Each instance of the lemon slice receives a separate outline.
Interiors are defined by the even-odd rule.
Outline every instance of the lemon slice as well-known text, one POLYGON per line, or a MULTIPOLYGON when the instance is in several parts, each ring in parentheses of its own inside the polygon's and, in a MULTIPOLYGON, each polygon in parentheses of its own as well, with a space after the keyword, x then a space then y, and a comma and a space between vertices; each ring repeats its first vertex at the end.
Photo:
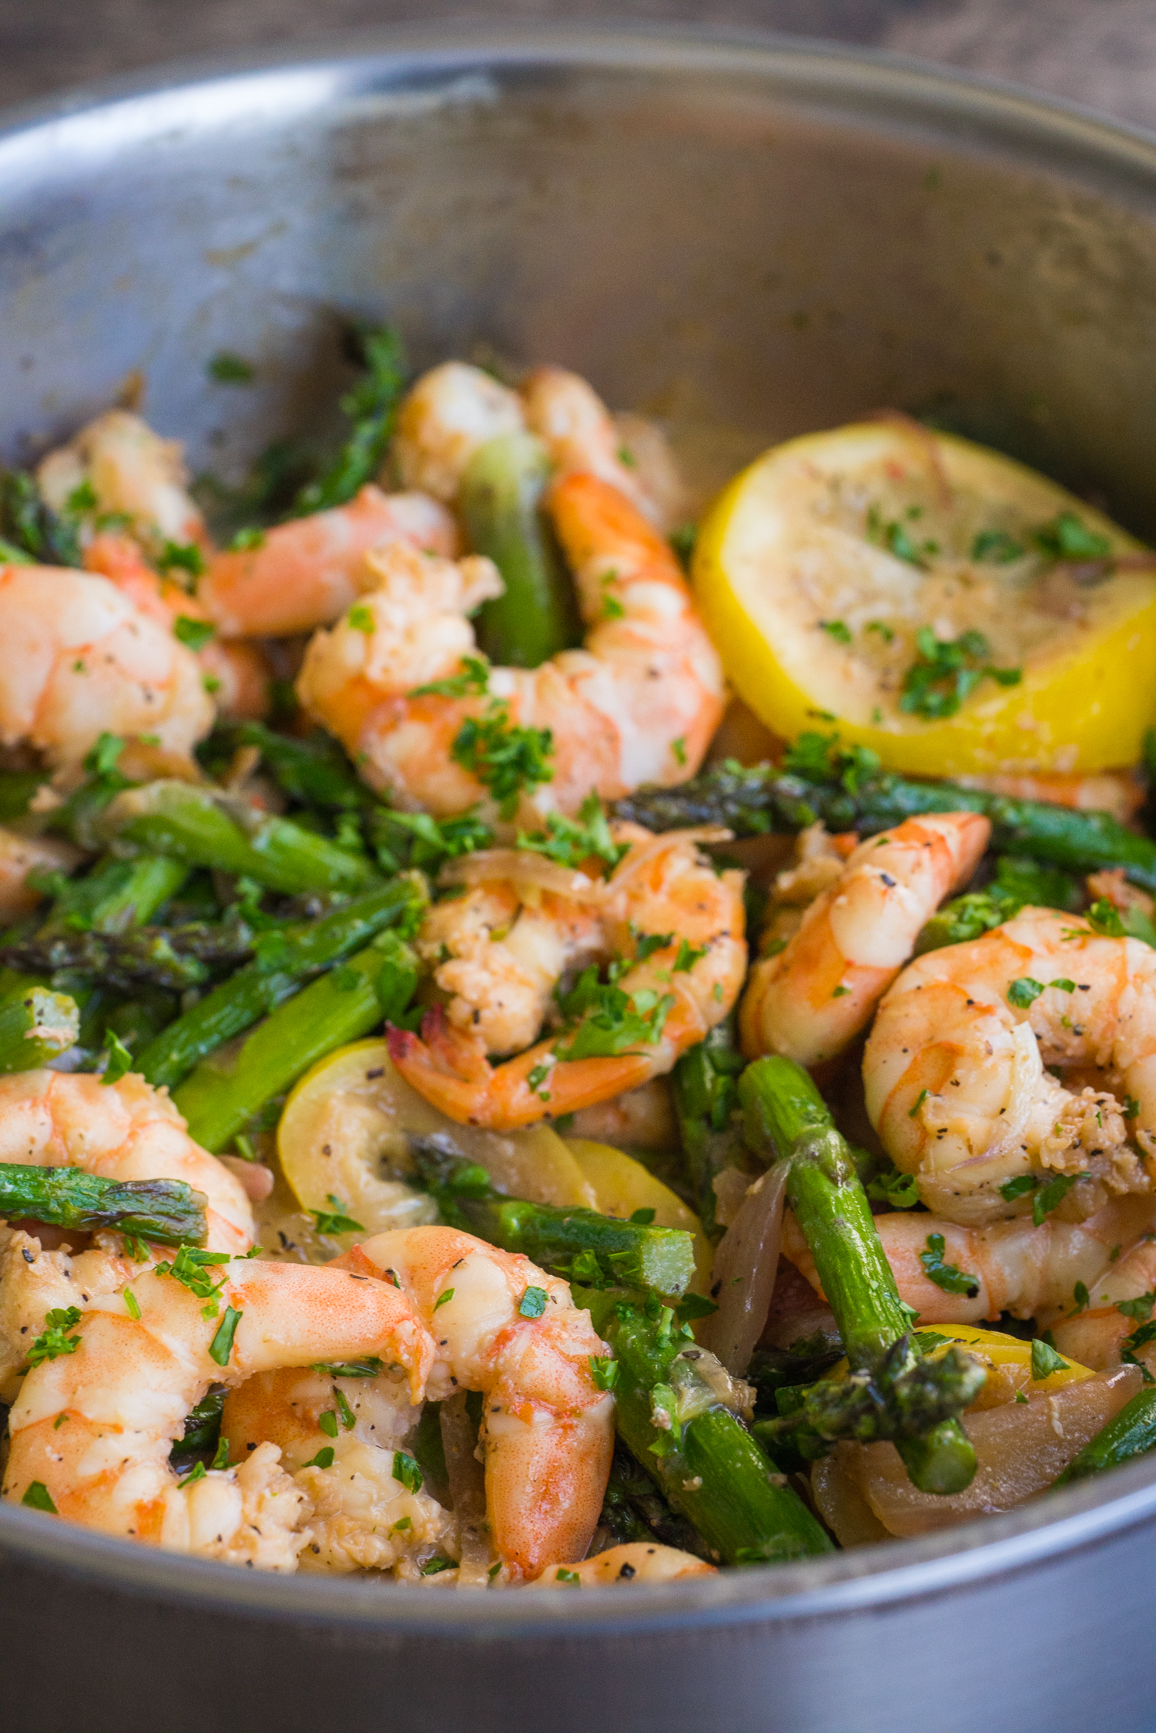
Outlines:
POLYGON ((344 1046, 317 1063, 297 1084, 286 1102, 278 1130, 278 1153, 286 1179, 305 1210, 341 1209, 370 1233, 434 1220, 437 1213, 429 1197, 405 1181, 414 1172, 409 1137, 442 1134, 463 1158, 484 1165, 498 1190, 535 1202, 596 1208, 594 1190, 557 1134, 544 1124, 506 1135, 458 1125, 426 1101, 394 1069, 384 1041, 366 1040, 344 1046))
POLYGON ((699 1219, 672 1190, 659 1180, 638 1160, 609 1145, 582 1139, 565 1139, 566 1147, 593 1189, 596 1201, 593 1206, 599 1213, 624 1219, 640 1209, 653 1209, 655 1225, 688 1231, 694 1236, 696 1276, 691 1288, 704 1294, 708 1292, 713 1250, 702 1229, 699 1219))
POLYGON ((1078 773, 1136 762, 1145 730, 1156 722, 1156 570, 1113 568, 1112 556, 1143 554, 1139 544, 1105 517, 1049 480, 999 453, 896 419, 799 438, 768 451, 729 485, 701 525, 693 563, 694 592, 732 683, 768 728, 785 738, 836 724, 843 743, 870 746, 890 769, 938 775, 1019 771, 1078 773), (960 652, 960 669, 945 667, 953 652, 931 647, 951 644, 960 652))

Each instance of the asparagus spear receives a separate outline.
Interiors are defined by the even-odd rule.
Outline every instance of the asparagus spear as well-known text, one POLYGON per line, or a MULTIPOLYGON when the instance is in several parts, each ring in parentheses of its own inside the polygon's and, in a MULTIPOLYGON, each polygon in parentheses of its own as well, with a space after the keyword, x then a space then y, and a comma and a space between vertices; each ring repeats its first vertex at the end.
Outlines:
POLYGON ((783 1561, 833 1550, 826 1532, 737 1417, 720 1399, 718 1382, 706 1375, 719 1364, 695 1345, 688 1325, 676 1323, 674 1313, 653 1297, 641 1308, 621 1293, 575 1289, 575 1300, 591 1309, 595 1326, 613 1350, 616 1374, 603 1363, 602 1375, 616 1392, 618 1433, 632 1453, 656 1477, 670 1506, 690 1520, 716 1557, 731 1565, 783 1561))
POLYGON ((220 791, 173 780, 161 780, 119 791, 95 821, 96 833, 106 842, 132 846, 182 862, 248 877, 269 888, 290 894, 306 891, 357 891, 378 877, 371 861, 283 818, 273 816, 220 791))
POLYGON ((573 592, 550 528, 538 506, 551 472, 550 457, 543 443, 529 433, 513 433, 491 439, 478 449, 464 473, 459 500, 472 548, 494 560, 506 585, 504 595, 485 604, 479 614, 478 635, 482 650, 495 664, 534 668, 577 640, 573 592))
POLYGON ((205 1196, 181 1181, 161 1180, 119 1182, 71 1167, 42 1167, 4 1163, 0 1165, 0 1217, 11 1220, 25 1218, 63 1228, 88 1231, 110 1228, 134 1237, 174 1245, 203 1243, 206 1235, 205 1196))
POLYGON ((9 1073, 38 1067, 57 1057, 76 1042, 79 1031, 79 1009, 74 999, 65 994, 53 991, 48 982, 6 969, 0 972, 0 1072, 9 1073))
POLYGON ((643 788, 616 803, 615 815, 659 831, 709 824, 724 825, 740 837, 776 832, 794 833, 819 819, 832 831, 856 830, 868 836, 923 813, 961 810, 980 812, 991 818, 993 847, 1045 860, 1079 873, 1121 866, 1132 882, 1156 890, 1156 842, 1128 829, 1107 812, 1074 810, 1038 801, 1014 799, 945 782, 913 781, 880 770, 876 755, 865 748, 839 749, 834 738, 804 733, 781 770, 767 763, 746 767, 728 759, 676 788, 643 788))
POLYGON ((717 1198, 712 1181, 728 1166, 742 1167, 741 1137, 732 1117, 737 1103, 736 1082, 745 1062, 734 1044, 733 1019, 728 1019, 711 1030, 705 1040, 688 1050, 678 1061, 673 1072, 673 1094, 688 1178, 693 1190, 696 1208, 706 1233, 716 1239, 722 1230, 716 1219, 717 1198))
POLYGON ((245 920, 234 917, 218 922, 190 922, 174 928, 146 927, 119 934, 67 931, 33 934, 0 948, 0 963, 31 972, 67 971, 92 977, 116 991, 133 991, 140 982, 176 993, 207 982, 213 969, 244 964, 253 954, 256 935, 245 920))
POLYGON ((221 731, 226 740, 258 748, 266 765, 282 789, 296 801, 327 810, 354 810, 375 800, 370 792, 357 778, 346 756, 336 741, 323 730, 317 729, 305 738, 295 738, 278 733, 259 722, 244 722, 221 731))
POLYGON ((975 1475, 976 1455, 957 1418, 981 1389, 985 1374, 973 1358, 953 1348, 938 1361, 922 1361, 911 1332, 911 1314, 901 1301, 851 1155, 809 1075, 793 1061, 775 1055, 750 1064, 738 1083, 749 1145, 765 1159, 789 1159, 788 1199, 810 1248, 826 1297, 835 1315, 851 1370, 847 1380, 813 1383, 793 1402, 778 1402, 793 1411, 774 1424, 785 1437, 800 1432, 812 1435, 816 1445, 840 1438, 894 1441, 914 1484, 925 1492, 949 1494, 963 1490, 975 1475))
POLYGON ((256 959, 220 984, 146 1046, 138 1056, 136 1068, 153 1085, 176 1086, 199 1062, 297 993, 304 979, 337 962, 380 930, 404 920, 421 906, 422 894, 414 879, 399 878, 356 899, 318 921, 274 931, 258 942, 256 959))
POLYGON ((1145 1386, 1083 1448, 1052 1485, 1054 1489, 1094 1475, 1145 1454, 1156 1447, 1156 1386, 1145 1386))
POLYGON ((669 1507, 651 1476, 638 1464, 621 1443, 617 1441, 599 1523, 609 1531, 615 1544, 652 1540, 706 1557, 709 1550, 691 1524, 669 1507))
POLYGON ((398 1022, 411 999, 418 977, 417 957, 395 933, 383 932, 367 947, 288 1000, 245 1038, 238 1051, 202 1060, 173 1094, 174 1103, 187 1119, 189 1134, 203 1147, 215 1153, 225 1148, 267 1102, 284 1091, 309 1067, 333 1049, 364 1035, 384 1020, 398 1022))
POLYGON ((504 1196, 493 1187, 484 1168, 459 1157, 437 1135, 410 1138, 410 1148, 445 1220, 511 1252, 523 1253, 536 1263, 585 1282, 615 1281, 648 1290, 675 1301, 683 1297, 695 1272, 693 1240, 689 1232, 606 1216, 583 1207, 561 1208, 504 1196))

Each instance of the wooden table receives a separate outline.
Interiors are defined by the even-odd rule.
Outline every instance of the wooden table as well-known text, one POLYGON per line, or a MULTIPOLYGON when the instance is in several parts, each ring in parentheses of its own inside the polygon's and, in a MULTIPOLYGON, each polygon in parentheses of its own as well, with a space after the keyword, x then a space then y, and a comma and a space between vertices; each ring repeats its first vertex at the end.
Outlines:
POLYGON ((521 18, 624 16, 640 21, 668 19, 765 28, 873 46, 1015 80, 1107 110, 1115 115, 1156 129, 1156 7, 1151 0, 618 0, 438 0, 0 0, 0 103, 20 101, 165 60, 238 48, 306 41, 328 33, 410 18, 443 18, 499 14, 521 18))

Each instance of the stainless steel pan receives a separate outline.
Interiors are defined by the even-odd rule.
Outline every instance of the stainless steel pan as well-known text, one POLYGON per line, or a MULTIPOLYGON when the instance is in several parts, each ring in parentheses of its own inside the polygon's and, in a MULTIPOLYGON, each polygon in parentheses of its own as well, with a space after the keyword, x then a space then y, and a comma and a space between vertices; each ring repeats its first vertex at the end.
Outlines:
MULTIPOLYGON (((1004 89, 878 58, 774 41, 688 33, 447 25, 401 32, 311 58, 175 72, 11 117, 0 137, 0 449, 21 457, 97 409, 139 371, 153 422, 189 440, 195 465, 238 466, 278 429, 307 425, 338 375, 334 312, 388 312, 402 323, 417 361, 466 352, 477 342, 586 371, 610 399, 729 427, 749 447, 887 404, 925 413, 1021 455, 1102 502, 1140 534, 1156 532, 1156 148, 1146 136, 1004 89), (260 384, 242 392, 209 381, 204 364, 222 348, 259 362, 260 384)), ((370 1581, 263 1577, 138 1549, 8 1506, 0 1507, 0 1727, 111 1733, 141 1722, 169 1733, 376 1732, 676 1733, 717 1728, 728 1733, 1055 1733, 1104 1725, 1123 1733, 1152 1728, 1156 1468, 1141 1464, 1106 1481, 941 1537, 657 1590, 462 1595, 376 1586, 370 1581)))

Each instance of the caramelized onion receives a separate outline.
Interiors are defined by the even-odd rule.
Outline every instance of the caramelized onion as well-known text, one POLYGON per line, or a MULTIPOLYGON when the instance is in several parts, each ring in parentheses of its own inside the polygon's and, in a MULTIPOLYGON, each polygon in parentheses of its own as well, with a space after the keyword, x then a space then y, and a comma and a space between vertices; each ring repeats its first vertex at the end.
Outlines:
POLYGON ((532 851, 515 849, 491 849, 468 854, 446 862, 437 877, 440 887, 498 881, 515 885, 531 886, 577 902, 600 902, 605 894, 605 883, 532 851))
POLYGON ((711 1293, 719 1307, 699 1328, 699 1340, 715 1354, 731 1374, 742 1377, 765 1325, 776 1279, 788 1164, 780 1162, 751 1185, 736 1216, 717 1246, 712 1271, 711 1293))

